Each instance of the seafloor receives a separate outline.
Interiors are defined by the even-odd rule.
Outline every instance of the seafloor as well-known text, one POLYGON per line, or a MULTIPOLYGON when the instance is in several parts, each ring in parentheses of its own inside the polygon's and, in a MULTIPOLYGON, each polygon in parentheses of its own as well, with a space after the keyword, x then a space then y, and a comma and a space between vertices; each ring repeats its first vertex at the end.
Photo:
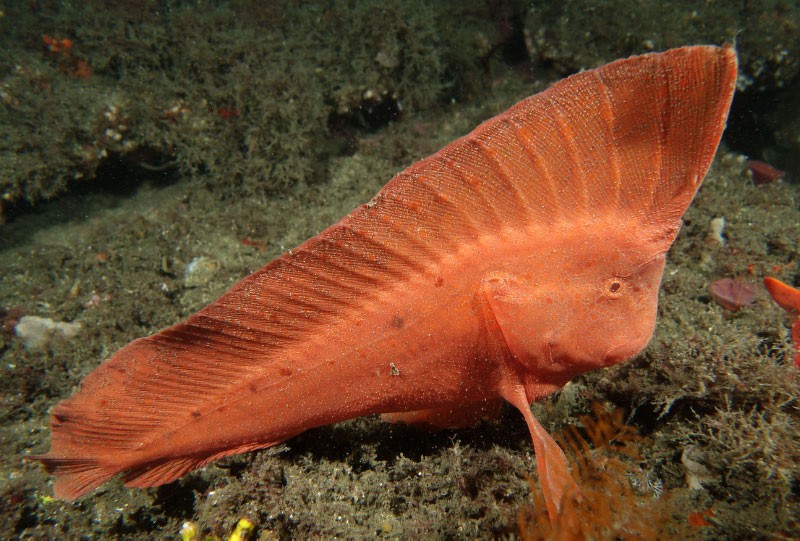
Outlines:
MULTIPOLYGON (((411 20, 415 8, 380 8, 376 2, 353 3, 346 14, 326 4, 305 5, 306 14, 289 13, 291 4, 234 2, 213 7, 199 3, 145 3, 144 14, 115 13, 112 4, 95 6, 98 15, 84 19, 60 3, 23 3, 3 9, 5 59, 2 64, 4 224, 0 225, 0 399, 0 539, 175 539, 184 521, 194 522, 202 539, 227 538, 241 517, 256 523, 251 539, 404 539, 549 538, 527 479, 535 476, 535 459, 523 420, 512 410, 470 429, 429 433, 369 417, 311 430, 275 448, 219 461, 166 486, 149 490, 127 489, 115 480, 73 504, 52 499, 51 478, 25 456, 48 450, 48 411, 75 390, 83 377, 125 343, 171 325, 206 305, 237 281, 370 199, 391 176, 561 75, 620 56, 702 40, 651 29, 685 21, 676 3, 675 22, 628 10, 634 23, 604 27, 581 49, 574 44, 588 35, 568 31, 569 2, 557 13, 514 2, 480 3, 450 14, 470 23, 448 22, 445 7, 426 8, 434 23, 411 20), (310 77, 339 81, 319 95, 318 111, 305 110, 316 100, 271 74, 260 95, 235 63, 249 58, 222 38, 241 21, 253 20, 273 44, 295 38, 285 22, 312 16, 309 26, 342 27, 339 48, 348 53, 348 20, 372 30, 360 39, 376 39, 385 24, 406 26, 331 75, 316 73, 343 52, 320 54, 310 77), (170 37, 196 56, 154 60, 161 67, 126 65, 126 39, 156 36, 162 17, 209 33, 170 37), (24 315, 80 324, 74 337, 54 336, 38 345, 25 342, 14 329, 24 315), (209 71, 202 88, 164 89, 166 64, 184 62, 172 78, 209 71), (67 55, 40 41, 42 35, 75 41, 67 55), (202 103, 201 92, 230 91, 230 102, 202 103), (274 111, 246 100, 300 101, 274 111), (430 51, 414 41, 424 29, 438 36, 430 51), (207 57, 225 48, 225 69, 217 72, 207 57), (148 118, 145 107, 161 92, 171 93, 148 118), (152 86, 152 96, 140 95, 138 110, 130 90, 152 86), (440 83, 434 90, 413 89, 415 80, 440 83), (414 54, 439 65, 425 73, 414 54), (381 68, 376 74, 362 73, 371 60, 381 68), (644 27, 647 40, 630 37, 644 27), (224 88, 232 76, 246 81, 224 88), (53 141, 42 143, 49 127, 53 141)), ((670 252, 662 286, 657 330, 647 350, 629 363, 583 376, 532 409, 552 434, 572 425, 610 429, 606 442, 582 431, 574 464, 596 507, 580 519, 596 525, 596 538, 731 539, 790 539, 800 537, 800 420, 797 367, 793 367, 788 318, 759 285, 765 275, 800 284, 800 186, 787 149, 800 140, 788 98, 769 109, 758 98, 775 100, 798 80, 792 65, 762 53, 751 31, 738 103, 787 118, 785 127, 747 138, 747 129, 768 129, 741 110, 730 121, 736 136, 725 140, 670 252), (733 313, 716 303, 708 291, 711 281, 736 276, 757 285, 754 302, 733 313), (783 181, 755 187, 742 151, 790 169, 783 181), (592 404, 625 414, 614 423, 592 404), (724 217, 721 237, 712 227, 724 217)), ((777 2, 733 14, 714 42, 726 41, 739 26, 776 31, 760 38, 797 58, 797 5, 777 2)), ((302 60, 307 41, 274 61, 277 71, 302 60)), ((699 35, 722 16, 695 12, 699 35)), ((601 8, 587 3, 581 10, 605 21, 601 8)))

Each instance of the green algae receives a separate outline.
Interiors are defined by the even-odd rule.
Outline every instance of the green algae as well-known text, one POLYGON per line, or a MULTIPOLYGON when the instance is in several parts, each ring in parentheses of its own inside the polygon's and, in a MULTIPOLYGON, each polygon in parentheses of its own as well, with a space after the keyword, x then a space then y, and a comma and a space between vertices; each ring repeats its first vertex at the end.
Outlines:
POLYGON ((362 2, 305 3, 286 2, 174 3, 165 8, 155 1, 133 7, 84 4, 49 5, 51 12, 28 10, 22 4, 10 6, 0 23, 12 27, 0 39, 3 49, 9 51, 2 65, 0 124, 6 134, 0 159, 0 194, 4 207, 35 203, 64 194, 69 187, 93 181, 102 164, 122 162, 125 167, 142 172, 174 163, 180 173, 196 175, 221 190, 258 196, 281 192, 298 183, 311 183, 327 175, 324 165, 329 158, 347 151, 351 128, 384 123, 408 111, 424 110, 463 91, 461 82, 482 69, 487 52, 475 44, 490 41, 492 27, 486 7, 462 6, 454 11, 443 4, 420 2, 385 3, 374 0, 362 2), (72 40, 70 50, 54 52, 44 41, 45 37, 72 40), (79 61, 90 67, 89 74, 75 70, 79 61), (459 30, 450 32, 453 17, 459 17, 459 30), (489 37, 483 37, 477 28, 488 29, 489 37), (344 126, 330 120, 344 116, 344 126))

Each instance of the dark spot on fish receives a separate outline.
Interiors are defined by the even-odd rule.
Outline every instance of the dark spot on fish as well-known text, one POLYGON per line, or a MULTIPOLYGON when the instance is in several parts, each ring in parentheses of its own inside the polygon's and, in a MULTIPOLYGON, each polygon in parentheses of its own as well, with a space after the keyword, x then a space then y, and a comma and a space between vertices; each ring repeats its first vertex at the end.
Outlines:
POLYGON ((440 276, 439 278, 438 276, 435 282, 435 287, 439 287, 443 286, 444 282, 444 281, 443 277, 440 276))
POLYGON ((279 369, 280 374, 284 376, 288 376, 292 375, 292 372, 290 368, 284 366, 279 369))
POLYGON ((201 417, 201 413, 199 411, 195 410, 196 411, 192 411, 191 416, 195 419, 197 419, 201 417))
POLYGON ((400 329, 404 327, 404 318, 398 315, 396 315, 392 317, 391 322, 391 326, 396 329, 400 329))
POLYGON ((252 383, 248 384, 248 388, 252 394, 258 391, 258 387, 257 386, 255 383, 252 383))

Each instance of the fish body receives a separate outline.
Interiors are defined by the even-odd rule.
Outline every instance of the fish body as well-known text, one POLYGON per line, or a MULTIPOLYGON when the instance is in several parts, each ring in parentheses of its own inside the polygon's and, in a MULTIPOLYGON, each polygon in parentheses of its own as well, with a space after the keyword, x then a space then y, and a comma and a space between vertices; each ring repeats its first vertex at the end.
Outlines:
MULTIPOLYGON (((504 365, 493 350, 495 337, 489 332, 483 311, 484 281, 495 284, 491 302, 509 307, 502 325, 510 334, 528 329, 547 329, 546 335, 534 335, 532 344, 523 346, 519 361, 530 365, 522 374, 527 394, 534 400, 548 395, 582 372, 626 358, 643 348, 652 333, 652 324, 644 327, 616 320, 588 319, 584 323, 614 338, 613 342, 623 348, 615 351, 593 350, 576 335, 586 330, 559 322, 575 297, 607 302, 602 282, 633 272, 631 268, 608 266, 612 253, 600 255, 605 264, 591 266, 600 273, 595 280, 586 280, 599 291, 564 291, 562 282, 525 285, 546 271, 556 270, 563 276, 584 274, 585 260, 559 261, 560 257, 517 257, 518 250, 536 254, 560 244, 571 245, 579 239, 596 245, 608 239, 613 224, 591 224, 602 227, 602 236, 589 234, 581 227, 558 241, 525 229, 478 242, 418 274, 367 299, 356 296, 348 301, 358 307, 306 339, 266 354, 270 367, 253 376, 245 377, 232 389, 226 387, 222 398, 186 416, 186 422, 160 434, 160 446, 144 440, 141 445, 153 459, 174 454, 186 455, 283 441, 306 429, 368 414, 451 408, 461 410, 472 403, 477 407, 497 398, 504 383, 504 365), (513 310, 529 311, 531 304, 543 304, 531 312, 536 322, 513 310), (320 393, 330 393, 332 400, 321 400, 320 393), (505 262, 499 266, 490 253, 505 262)), ((147 366, 150 353, 162 347, 158 339, 145 338, 131 344, 124 353, 147 366)), ((624 313, 633 320, 655 321, 654 303, 640 303, 624 313)), ((663 252, 655 248, 652 260, 643 262, 659 277, 664 260, 663 252)), ((657 279, 627 287, 641 287, 641 297, 652 298, 658 287, 657 279)), ((633 242, 620 231, 614 241, 614 250, 633 242)), ((161 380, 162 389, 180 389, 181 385, 169 376, 161 380)), ((188 387, 194 386, 194 373, 182 380, 188 387)), ((149 404, 141 399, 136 406, 145 411, 149 404)), ((160 407, 162 401, 154 397, 153 407, 160 407)), ((176 329, 167 333, 185 333, 188 329, 176 329)), ((144 455, 129 464, 134 468, 144 455)))
POLYGON ((623 60, 570 77, 520 103, 396 176, 371 200, 329 228, 240 282, 222 297, 182 323, 123 347, 85 379, 79 392, 53 409, 51 452, 37 457, 56 477, 56 497, 78 498, 120 472, 127 486, 161 485, 220 457, 274 445, 307 429, 367 414, 384 413, 389 419, 439 426, 463 426, 497 410, 504 399, 521 411, 531 432, 548 509, 554 517, 564 496, 576 490, 561 450, 531 414, 529 403, 554 392, 580 373, 628 360, 647 345, 656 321, 657 295, 667 252, 680 227, 680 220, 710 165, 724 127, 736 77, 736 57, 731 47, 690 47, 623 60))

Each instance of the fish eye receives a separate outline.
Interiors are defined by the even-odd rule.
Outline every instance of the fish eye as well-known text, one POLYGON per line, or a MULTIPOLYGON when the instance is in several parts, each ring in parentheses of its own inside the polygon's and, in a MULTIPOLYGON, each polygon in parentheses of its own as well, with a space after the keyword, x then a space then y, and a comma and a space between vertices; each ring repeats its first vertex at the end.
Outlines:
POLYGON ((623 294, 625 290, 625 279, 619 276, 613 276, 607 280, 603 288, 603 292, 606 298, 613 299, 620 298, 623 294))

